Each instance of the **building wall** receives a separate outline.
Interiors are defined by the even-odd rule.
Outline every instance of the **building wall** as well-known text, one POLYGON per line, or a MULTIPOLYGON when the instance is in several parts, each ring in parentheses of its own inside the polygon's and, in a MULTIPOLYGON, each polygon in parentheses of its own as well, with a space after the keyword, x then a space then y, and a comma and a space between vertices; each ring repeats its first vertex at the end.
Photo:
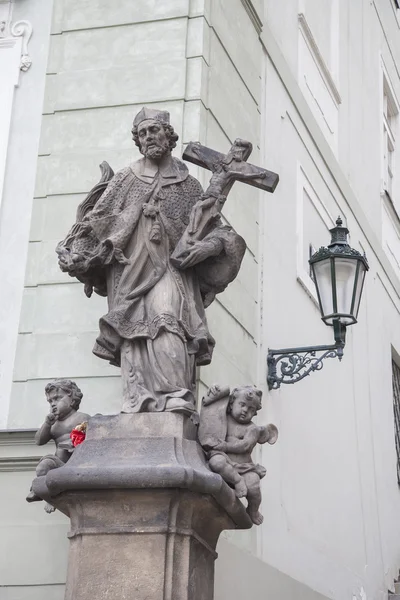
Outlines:
POLYGON ((25 498, 34 474, 35 467, 40 457, 52 452, 52 445, 41 447, 35 446, 33 430, 15 432, 0 432, 0 484, 2 492, 0 502, 0 600, 61 600, 64 596, 64 586, 67 566, 68 546, 67 535, 69 527, 67 518, 59 512, 49 515, 43 509, 43 503, 26 504, 25 498))
MULTIPOLYGON (((117 170, 139 156, 130 136, 132 118, 144 104, 167 109, 181 140, 174 154, 181 157, 183 144, 196 139, 214 148, 227 151, 235 137, 249 137, 254 143, 253 161, 259 162, 260 111, 260 73, 262 54, 257 31, 240 0, 228 6, 225 2, 206 2, 179 0, 163 3, 144 1, 111 5, 103 0, 92 0, 86 3, 55 0, 53 9, 42 123, 22 307, 11 397, 4 419, 10 429, 39 427, 46 411, 43 387, 48 380, 59 376, 73 378, 84 391, 84 411, 110 413, 120 410, 121 400, 119 371, 93 356, 90 350, 96 337, 98 317, 105 311, 105 300, 97 297, 87 300, 81 285, 59 271, 54 250, 73 222, 76 207, 99 177, 98 164, 105 159, 117 170), (231 6, 238 18, 236 31, 230 25, 231 6)), ((248 247, 239 277, 208 311, 210 328, 217 341, 213 364, 199 372, 199 395, 213 381, 236 383, 257 381, 258 221, 258 196, 254 190, 239 185, 231 193, 224 218, 247 239, 248 247)), ((32 519, 50 553, 57 547, 60 565, 48 572, 40 560, 29 562, 37 540, 28 537, 20 549, 19 562, 25 569, 25 577, 21 579, 6 561, 5 595, 13 599, 23 585, 25 594, 53 594, 62 581, 68 541, 59 542, 65 532, 65 521, 59 515, 48 532, 57 531, 57 541, 40 529, 42 506, 22 505, 23 519, 32 519)), ((230 542, 247 549, 256 549, 256 531, 230 535, 230 542)), ((32 473, 25 470, 19 477, 19 487, 28 490, 32 473)), ((11 541, 15 519, 4 531, 5 546, 11 541)), ((14 486, 14 474, 10 467, 4 476, 6 486, 14 486)), ((189 165, 192 172, 206 185, 210 177, 189 165)))
MULTIPOLYGON (((280 173, 281 180, 272 200, 262 204, 263 265, 269 279, 263 279, 263 331, 260 351, 264 359, 268 348, 333 343, 332 331, 322 324, 307 269, 308 244, 316 248, 329 242, 328 229, 340 213, 350 230, 351 246, 366 253, 370 264, 357 326, 349 328, 343 363, 327 360, 322 372, 313 374, 298 384, 267 393, 265 417, 276 423, 282 436, 275 447, 262 449, 261 456, 270 470, 264 484, 264 512, 273 516, 260 531, 262 559, 330 598, 385 598, 398 574, 400 562, 399 525, 400 492, 397 483, 391 372, 392 349, 399 348, 399 278, 389 259, 382 236, 381 139, 381 63, 383 59, 395 91, 400 81, 394 60, 398 55, 398 23, 390 2, 339 2, 339 70, 330 73, 341 101, 336 102, 335 143, 321 120, 321 109, 331 118, 326 92, 332 97, 332 82, 321 75, 318 53, 310 42, 306 49, 313 61, 307 61, 304 48, 304 20, 298 14, 304 15, 311 32, 322 15, 306 15, 311 3, 314 11, 327 9, 320 3, 305 2, 297 8, 266 2, 267 20, 261 37, 266 53, 266 96, 264 108, 265 164, 280 173)), ((314 40, 323 57, 324 47, 315 34, 314 40)), ((398 228, 397 215, 391 225, 398 228)))
MULTIPOLYGON (((25 287, 19 279, 14 287, 23 298, 10 404, 2 403, 2 421, 9 428, 33 429, 40 424, 46 411, 43 390, 46 381, 57 376, 74 378, 84 391, 84 411, 111 413, 120 410, 119 371, 91 355, 98 319, 105 309, 104 298, 86 299, 81 286, 58 271, 54 248, 73 222, 76 207, 99 177, 98 164, 105 159, 117 170, 139 156, 130 138, 131 119, 143 104, 167 108, 181 141, 175 152, 180 157, 184 144, 194 139, 223 152, 237 136, 252 140, 254 148, 250 161, 279 173, 280 182, 273 196, 236 183, 223 210, 226 219, 246 240, 248 247, 239 276, 207 311, 210 327, 217 340, 214 362, 199 372, 199 397, 210 382, 256 383, 264 390, 264 408, 258 421, 275 423, 281 432, 277 445, 257 450, 257 459, 268 467, 267 477, 262 481, 264 525, 249 532, 229 532, 220 538, 215 599, 269 596, 278 599, 384 600, 400 568, 399 501, 394 440, 391 377, 392 349, 400 355, 400 282, 396 240, 400 239, 395 194, 390 204, 382 189, 382 63, 396 97, 400 97, 396 58, 400 56, 399 19, 390 0, 303 0, 277 3, 273 0, 176 0, 109 3, 105 0, 54 0, 50 37, 42 30, 42 52, 50 38, 35 194, 23 196, 32 208, 29 254, 19 256, 18 270, 26 269, 25 287), (267 348, 332 343, 332 331, 321 323, 307 264, 309 244, 316 248, 329 242, 329 230, 339 213, 351 231, 351 246, 367 253, 370 266, 357 325, 348 330, 344 361, 328 360, 322 371, 293 386, 270 392, 266 388, 267 348)), ((67 556, 66 521, 61 515, 45 516, 40 505, 26 505, 23 500, 33 473, 35 447, 27 442, 30 434, 2 434, 0 477, 11 494, 1 500, 11 519, 1 524, 5 568, 0 576, 0 599, 61 597, 67 556), (10 545, 18 546, 18 563, 5 552, 10 545), (27 535, 15 541, 15 531, 23 525, 27 535)), ((191 172, 207 185, 208 174, 190 166, 191 172)), ((7 383, 0 381, 3 396, 8 400, 7 383)), ((10 157, 16 137, 10 136, 10 157)), ((31 156, 29 165, 36 168, 36 157, 31 156)), ((40 109, 32 108, 38 123, 40 109)))
MULTIPOLYGON (((3 290, 0 299, 0 428, 6 427, 9 408, 24 282, 29 234, 32 216, 32 202, 35 180, 45 82, 45 75, 49 45, 49 36, 52 7, 52 0, 21 0, 17 2, 5 2, 0 5, 4 19, 11 15, 12 23, 26 21, 31 24, 33 33, 28 48, 32 58, 32 65, 26 73, 19 71, 19 55, 16 64, 11 65, 14 50, 7 48, 8 38, 4 38, 5 45, 0 45, 0 50, 2 58, 0 103, 1 123, 0 135, 1 139, 1 146, 9 141, 6 156, 0 158, 0 219, 0 278, 3 284, 3 290)), ((21 46, 14 48, 21 53, 21 46)))
MULTIPOLYGON (((45 380, 60 376, 75 378, 85 393, 85 406, 87 411, 114 412, 120 408, 120 372, 93 356, 90 352, 96 336, 98 318, 105 312, 106 300, 95 296, 88 301, 80 284, 59 271, 54 250, 58 241, 64 237, 73 221, 76 207, 99 178, 98 164, 106 159, 115 171, 139 156, 130 136, 132 118, 143 105, 162 106, 171 112, 171 121, 181 137, 175 155, 181 156, 184 143, 194 139, 226 151, 235 137, 251 137, 255 144, 255 160, 260 129, 259 125, 260 63, 262 54, 257 34, 240 1, 236 1, 235 12, 239 18, 241 39, 253 43, 246 51, 249 59, 242 57, 222 3, 214 2, 208 5, 180 0, 164 3, 137 2, 109 9, 107 4, 99 0, 87 3, 78 10, 74 3, 57 0, 54 8, 44 107, 30 239, 11 402, 7 422, 13 428, 39 426, 41 415, 37 408, 45 380), (238 127, 235 123, 238 112, 242 114, 238 127)), ((201 372, 202 383, 208 384, 221 377, 232 382, 255 380, 256 350, 256 325, 258 229, 257 192, 246 187, 246 206, 242 199, 242 186, 236 186, 225 209, 225 217, 249 242, 240 276, 208 311, 210 328, 218 343, 213 364, 201 372)), ((207 175, 190 168, 206 185, 207 175)))

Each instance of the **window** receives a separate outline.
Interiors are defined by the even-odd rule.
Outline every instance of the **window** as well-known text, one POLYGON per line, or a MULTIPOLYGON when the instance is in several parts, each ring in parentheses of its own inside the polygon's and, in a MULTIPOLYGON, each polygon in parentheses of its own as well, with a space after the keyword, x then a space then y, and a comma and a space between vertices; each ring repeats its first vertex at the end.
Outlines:
POLYGON ((392 361, 392 374, 393 396, 394 424, 395 422, 395 442, 397 458, 397 480, 400 487, 400 369, 396 362, 392 361))
MULTIPOLYGON (((329 239, 329 229, 334 226, 334 221, 326 205, 327 196, 331 193, 324 187, 319 186, 319 190, 318 194, 312 185, 301 165, 298 162, 297 169, 297 201, 296 227, 297 247, 297 280, 309 296, 317 303, 318 303, 315 287, 309 263, 309 258, 317 249, 326 244, 329 239)), ((337 206, 334 211, 339 214, 340 210, 337 206)))
POLYGON ((322 131, 335 153, 337 149, 338 121, 338 108, 341 103, 341 98, 335 80, 338 76, 339 24, 338 0, 327 0, 323 3, 319 0, 301 0, 299 7, 301 11, 298 16, 299 31, 298 44, 298 78, 300 87, 322 131))
POLYGON ((387 192, 392 202, 396 204, 395 193, 394 183, 395 173, 395 148, 398 123, 398 116, 399 112, 396 100, 388 79, 384 72, 383 77, 383 166, 382 178, 383 186, 383 190, 387 192))

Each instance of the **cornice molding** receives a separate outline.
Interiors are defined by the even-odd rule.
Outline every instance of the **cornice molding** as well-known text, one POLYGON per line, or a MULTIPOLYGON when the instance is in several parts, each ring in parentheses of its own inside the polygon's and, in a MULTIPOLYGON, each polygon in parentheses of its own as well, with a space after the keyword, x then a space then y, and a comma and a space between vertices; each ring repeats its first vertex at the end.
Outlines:
POLYGON ((251 0, 241 0, 242 4, 244 7, 249 17, 253 24, 254 28, 255 28, 258 35, 261 33, 263 25, 262 21, 260 17, 251 0))
POLYGON ((38 463, 42 457, 40 456, 31 456, 29 457, 0 457, 0 472, 13 472, 30 471, 34 471, 38 463))
POLYGON ((25 429, 21 430, 0 430, 0 446, 11 446, 15 445, 24 446, 28 445, 29 446, 35 445, 34 437, 37 430, 35 429, 25 429))
POLYGON ((337 105, 341 104, 342 100, 337 87, 328 67, 320 51, 317 43, 309 26, 305 16, 303 13, 299 13, 298 16, 299 28, 313 56, 319 70, 327 86, 337 105))
POLYGON ((18 456, 0 456, 0 472, 9 472, 34 471, 38 463, 42 457, 41 455, 28 455, 32 450, 24 450, 24 447, 30 447, 35 445, 34 437, 37 429, 26 429, 24 430, 0 430, 0 453, 11 447, 15 447, 14 453, 22 453, 18 456))

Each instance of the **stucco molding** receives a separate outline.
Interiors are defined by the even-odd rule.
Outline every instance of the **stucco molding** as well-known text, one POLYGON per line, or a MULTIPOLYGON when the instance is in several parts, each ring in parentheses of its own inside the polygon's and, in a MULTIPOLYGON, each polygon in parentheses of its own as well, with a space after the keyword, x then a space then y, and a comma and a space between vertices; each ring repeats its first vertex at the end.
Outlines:
POLYGON ((6 456, 0 456, 0 472, 34 471, 42 455, 30 455, 31 450, 27 448, 35 445, 34 437, 36 432, 36 429, 28 429, 24 430, 0 430, 0 454, 6 453, 8 448, 16 448, 10 451, 16 455, 6 456))
POLYGON ((36 467, 42 456, 31 456, 29 457, 0 457, 0 472, 12 472, 31 471, 35 471, 36 467))
POLYGON ((11 25, 11 35, 14 37, 22 37, 22 47, 20 63, 20 70, 25 72, 28 71, 32 64, 32 60, 29 54, 28 49, 28 44, 32 35, 32 26, 30 22, 25 20, 20 20, 11 25))
POLYGON ((32 35, 33 28, 30 22, 26 20, 20 20, 13 23, 12 20, 12 14, 13 2, 0 2, 0 49, 13 47, 16 43, 17 38, 21 38, 21 47, 20 70, 26 72, 30 67, 32 63, 32 60, 29 54, 28 47, 29 42, 32 35))
POLYGON ((263 25, 262 21, 258 13, 251 0, 241 0, 244 7, 249 17, 253 24, 254 28, 255 28, 258 35, 261 33, 263 25))
POLYGON ((21 446, 30 446, 35 445, 34 437, 37 429, 25 429, 23 430, 0 430, 0 446, 12 446, 16 445, 21 446))
POLYGON ((322 55, 304 14, 299 12, 298 16, 299 28, 313 56, 315 62, 331 94, 337 105, 341 104, 342 100, 340 94, 329 69, 322 55))

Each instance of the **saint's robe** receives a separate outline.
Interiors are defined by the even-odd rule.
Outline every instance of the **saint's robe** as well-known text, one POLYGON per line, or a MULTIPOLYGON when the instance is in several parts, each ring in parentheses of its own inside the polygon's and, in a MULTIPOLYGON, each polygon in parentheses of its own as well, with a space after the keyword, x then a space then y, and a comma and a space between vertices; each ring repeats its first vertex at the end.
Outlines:
POLYGON ((78 235, 68 236, 64 242, 64 250, 75 256, 96 257, 89 267, 81 267, 79 274, 71 269, 70 274, 86 284, 94 285, 95 291, 108 297, 108 313, 99 319, 100 333, 93 350, 96 355, 122 367, 124 412, 175 410, 194 411, 195 366, 209 364, 215 342, 208 329, 204 304, 208 305, 217 293, 221 292, 237 274, 245 249, 245 241, 230 228, 217 223, 206 239, 214 245, 216 255, 182 271, 173 266, 170 257, 188 223, 192 207, 199 200, 203 190, 199 182, 189 174, 186 165, 178 159, 168 156, 162 163, 157 174, 153 177, 146 174, 144 158, 116 173, 93 209, 85 216, 83 227, 78 235))

